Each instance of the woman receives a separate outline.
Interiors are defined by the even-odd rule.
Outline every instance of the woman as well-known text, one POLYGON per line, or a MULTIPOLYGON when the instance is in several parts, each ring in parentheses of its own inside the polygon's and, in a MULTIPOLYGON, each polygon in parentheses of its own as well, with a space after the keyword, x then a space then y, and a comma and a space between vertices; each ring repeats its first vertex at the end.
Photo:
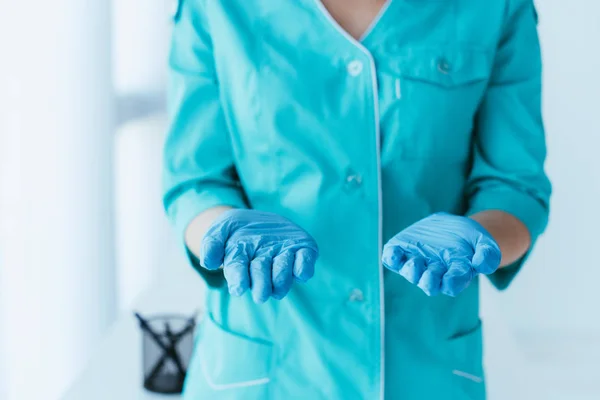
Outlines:
POLYGON ((535 11, 531 0, 392 0, 359 0, 235 1, 181 0, 176 20, 171 58, 171 128, 165 146, 166 210, 185 242, 192 263, 209 285, 206 318, 202 322, 186 385, 184 399, 415 399, 484 399, 481 326, 478 315, 478 277, 484 273, 499 289, 508 286, 547 222, 550 185, 544 172, 545 142, 540 108, 541 66, 535 11))

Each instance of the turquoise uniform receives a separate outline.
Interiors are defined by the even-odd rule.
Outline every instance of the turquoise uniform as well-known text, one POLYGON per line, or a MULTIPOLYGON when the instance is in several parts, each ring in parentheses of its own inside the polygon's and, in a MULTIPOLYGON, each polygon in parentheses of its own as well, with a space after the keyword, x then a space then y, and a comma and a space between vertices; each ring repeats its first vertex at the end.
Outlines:
MULTIPOLYGON (((534 6, 531 0, 391 0, 359 42, 342 30, 318 1, 242 1, 182 0, 176 19, 170 63, 170 112, 172 122, 165 146, 165 208, 181 236, 189 222, 202 211, 220 204, 274 212, 298 224, 314 237, 321 251, 314 278, 304 285, 295 284, 286 298, 257 306, 248 292, 240 298, 229 296, 222 272, 209 272, 190 259, 209 285, 206 314, 198 332, 195 354, 190 364, 184 398, 238 400, 320 399, 483 400, 485 395, 477 280, 457 297, 431 297, 381 265, 382 244, 413 222, 439 211, 465 215, 484 210, 504 210, 523 221, 535 242, 547 224, 550 185, 543 168, 546 150, 541 113, 541 61, 534 6)), ((507 286, 522 265, 523 260, 490 276, 499 289, 507 286)))

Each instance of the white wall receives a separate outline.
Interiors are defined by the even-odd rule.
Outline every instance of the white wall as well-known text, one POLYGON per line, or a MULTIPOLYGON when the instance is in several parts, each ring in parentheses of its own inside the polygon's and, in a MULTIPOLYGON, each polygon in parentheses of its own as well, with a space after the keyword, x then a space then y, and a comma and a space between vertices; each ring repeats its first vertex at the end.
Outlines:
MULTIPOLYGON (((7 399, 9 392, 8 374, 9 368, 5 354, 7 354, 8 349, 6 347, 5 331, 0 325, 0 399, 7 399)), ((8 320, 4 316, 6 313, 5 309, 6 305, 3 297, 0 292, 0 321, 4 321, 8 320)), ((2 269, 5 263, 3 259, 1 241, 0 243, 0 269, 2 269)), ((2 167, 0 164, 0 174, 1 176, 2 167)), ((0 288, 4 286, 1 281, 0 283, 0 288)), ((1 186, 2 179, 0 175, 0 184, 1 186)), ((0 128, 1 130, 1 123, 0 128)))
MULTIPOLYGON (((119 306, 122 311, 130 309, 139 295, 149 288, 162 272, 171 267, 180 258, 172 259, 174 234, 167 221, 162 204, 162 148, 167 127, 165 115, 161 113, 131 121, 120 127, 116 133, 115 154, 116 213, 117 217, 116 229, 119 306)), ((179 247, 175 252, 182 252, 179 247)))
POLYGON ((489 284, 483 283, 482 299, 490 400, 511 398, 578 399, 599 399, 598 364, 600 357, 600 290, 600 264, 596 260, 595 251, 599 248, 597 229, 600 222, 600 117, 600 51, 600 3, 594 0, 537 0, 544 59, 544 110, 549 151, 547 169, 554 187, 548 231, 539 241, 532 257, 513 284, 506 292, 498 293, 489 284))
POLYGON ((122 95, 163 93, 165 89, 167 57, 170 39, 171 14, 177 5, 177 0, 112 0, 113 41, 114 57, 113 66, 115 87, 118 94, 122 95))
POLYGON ((600 303, 600 263, 597 258, 600 218, 600 98, 600 2, 593 0, 537 0, 545 70, 544 108, 549 154, 547 166, 554 188, 550 223, 547 233, 541 238, 533 256, 511 288, 496 299, 502 303, 507 319, 516 331, 537 331, 559 336, 565 335, 600 338, 600 315, 597 308, 600 303))
POLYGON ((49 2, 40 0, 32 2, 0 2, 0 36, 3 40, 1 48, 9 52, 0 65, 0 154, 2 173, 0 192, 0 237, 2 260, 0 271, 1 321, 4 354, 2 358, 8 367, 8 400, 56 399, 75 377, 114 318, 113 187, 112 181, 113 119, 109 8, 106 2, 83 2, 79 0, 56 0, 49 2))
POLYGON ((135 300, 157 277, 161 268, 168 268, 169 246, 164 244, 172 236, 162 206, 161 164, 163 139, 166 129, 166 118, 162 111, 164 104, 168 55, 172 17, 177 8, 178 0, 149 1, 145 0, 113 0, 112 20, 113 68, 115 91, 121 99, 119 114, 122 118, 135 117, 117 128, 115 139, 115 175, 117 224, 116 229, 119 309, 125 310, 131 307, 135 300), (153 114, 147 115, 150 110, 153 114))
POLYGON ((121 96, 143 103, 140 107, 128 101, 126 107, 143 110, 154 104, 164 91, 172 1, 116 0, 112 11, 108 2, 83 2, 76 0, 17 2, 2 0, 0 6, 0 143, 0 325, 0 398, 14 400, 41 398, 54 399, 69 385, 113 319, 117 300, 124 307, 157 276, 159 266, 166 265, 159 238, 169 233, 160 205, 160 131, 164 124, 155 127, 150 141, 143 141, 147 132, 125 127, 125 131, 138 133, 117 135, 117 190, 124 200, 117 203, 117 211, 122 215, 117 245, 127 250, 119 252, 119 286, 115 291, 113 210, 114 90, 121 96), (31 376, 36 376, 36 385, 31 384, 31 376))

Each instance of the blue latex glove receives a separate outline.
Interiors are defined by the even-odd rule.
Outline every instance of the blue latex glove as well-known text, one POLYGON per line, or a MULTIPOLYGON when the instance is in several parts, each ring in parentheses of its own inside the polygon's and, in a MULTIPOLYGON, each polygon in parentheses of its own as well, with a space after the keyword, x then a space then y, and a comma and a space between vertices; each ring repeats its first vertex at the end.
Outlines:
POLYGON ((313 276, 315 263, 318 256, 318 248, 314 239, 304 230, 290 221, 276 214, 244 209, 235 209, 224 212, 213 224, 203 239, 200 254, 200 264, 210 270, 217 270, 222 264, 231 295, 240 296, 250 288, 255 302, 260 303, 265 302, 271 296, 276 299, 282 299, 289 291, 294 279, 304 283, 313 276))
POLYGON ((392 238, 384 247, 382 261, 385 267, 400 274, 411 283, 419 286, 427 295, 432 296, 442 293, 454 297, 464 290, 477 274, 490 274, 498 269, 501 259, 500 248, 493 238, 479 223, 469 218, 442 213, 436 213, 410 226, 392 238))

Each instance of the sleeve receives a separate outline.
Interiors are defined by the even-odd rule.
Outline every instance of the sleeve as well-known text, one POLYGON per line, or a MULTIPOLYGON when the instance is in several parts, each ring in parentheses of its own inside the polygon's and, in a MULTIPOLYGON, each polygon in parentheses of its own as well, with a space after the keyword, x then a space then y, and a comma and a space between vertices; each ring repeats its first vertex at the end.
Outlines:
MULTIPOLYGON (((205 16, 201 0, 180 0, 179 9, 175 18, 169 63, 168 103, 170 124, 164 146, 163 161, 163 181, 164 193, 163 202, 167 215, 183 243, 185 231, 189 223, 202 212, 212 207, 223 205, 239 208, 246 207, 245 196, 236 173, 228 129, 220 101, 219 86, 214 64, 211 39, 206 27, 205 16)), ((212 287, 223 283, 222 271, 211 272, 200 267, 198 261, 186 247, 186 251, 193 266, 197 269, 212 287)))
MULTIPOLYGON (((469 202, 469 215, 486 210, 500 210, 509 213, 522 221, 529 231, 532 239, 532 247, 538 237, 545 229, 548 220, 551 185, 544 171, 546 152, 545 136, 541 112, 541 54, 537 28, 537 14, 532 0, 509 0, 504 29, 495 57, 493 69, 488 88, 478 112, 474 139, 473 164, 467 185, 467 194, 469 202)), ((489 278, 498 289, 507 288, 530 253, 512 265, 500 269, 489 278)))

